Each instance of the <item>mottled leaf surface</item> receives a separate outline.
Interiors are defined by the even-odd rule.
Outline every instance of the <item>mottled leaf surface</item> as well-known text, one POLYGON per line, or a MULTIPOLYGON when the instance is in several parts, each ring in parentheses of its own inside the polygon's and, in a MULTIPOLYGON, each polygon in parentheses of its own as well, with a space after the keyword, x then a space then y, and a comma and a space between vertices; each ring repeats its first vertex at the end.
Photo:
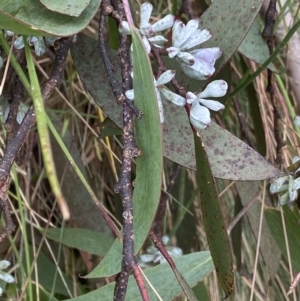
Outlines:
MULTIPOLYGON (((278 270, 281 256, 281 252, 277 245, 277 244, 267 225, 266 221, 264 220, 262 225, 260 247, 261 255, 268 269, 271 280, 274 278, 278 270)), ((250 182, 236 182, 236 187, 238 191, 243 206, 246 206, 251 199, 257 194, 260 189, 260 182, 254 181, 250 182)), ((257 199, 254 204, 247 211, 247 217, 253 234, 256 240, 258 239, 261 207, 263 205, 257 199)), ((271 202, 267 194, 265 196, 265 205, 271 206, 271 202)))
POLYGON ((205 147, 203 146, 200 136, 199 138, 195 132, 194 136, 197 168, 197 182, 200 192, 201 210, 203 219, 203 223, 210 251, 216 270, 219 283, 224 291, 227 298, 232 293, 234 280, 232 258, 229 240, 222 214, 219 197, 216 184, 210 168, 210 166, 205 147))
POLYGON ((72 16, 68 16, 49 10, 38 0, 13 0, 9 1, 0 1, 0 28, 12 31, 19 34, 32 35, 41 35, 45 36, 49 35, 58 36, 69 36, 77 33, 86 27, 96 13, 101 2, 101 0, 91 0, 89 4, 81 14, 79 18, 72 16))
MULTIPOLYGON (((135 129, 136 143, 142 152, 142 156, 136 160, 136 171, 135 186, 133 194, 133 202, 134 218, 133 222, 134 228, 134 244, 136 253, 139 251, 148 235, 150 229, 156 212, 160 197, 162 174, 162 143, 161 130, 156 96, 150 62, 142 41, 136 30, 132 28, 133 46, 134 70, 133 86, 135 93, 135 104, 144 114, 141 119, 135 121, 135 129)), ((91 278, 109 276, 119 272, 121 266, 120 264, 122 259, 121 244, 117 239, 108 253, 98 266, 86 277, 91 278)))
MULTIPOLYGON (((247 145, 229 132, 223 129, 213 122, 208 129, 201 131, 202 140, 207 148, 207 154, 209 158, 213 175, 218 178, 245 181, 265 179, 275 177, 281 172, 247 145)), ((121 107, 116 102, 110 88, 107 80, 105 70, 99 52, 97 42, 79 34, 77 44, 73 44, 71 50, 77 70, 88 91, 96 102, 112 120, 121 127, 121 107)), ((188 118, 184 109, 176 106, 164 99, 164 111, 165 121, 163 125, 163 138, 164 146, 163 153, 165 157, 186 167, 192 169, 196 170, 193 135, 191 131, 188 118)), ((115 51, 110 51, 111 61, 116 63, 117 59, 115 51)), ((116 78, 120 79, 118 65, 115 63, 116 71, 116 78)))
POLYGON ((77 1, 71 0, 40 0, 42 4, 50 10, 58 13, 63 14, 70 16, 74 16, 78 17, 84 10, 91 1, 92 0, 75 0, 77 1))
MULTIPOLYGON (((211 257, 209 252, 205 251, 190 254, 175 258, 174 260, 178 269, 191 287, 211 273, 214 267, 211 257)), ((156 290, 163 301, 170 301, 183 292, 175 277, 173 272, 166 262, 155 267, 149 268, 144 270, 144 273, 156 290)), ((69 299, 69 301, 109 301, 113 300, 113 296, 115 284, 114 282, 99 289, 79 297, 73 299, 69 299)), ((141 301, 141 296, 135 280, 132 275, 130 277, 125 300, 128 301, 141 301)), ((159 300, 153 291, 146 282, 147 290, 148 290, 151 301, 155 301, 159 300)))
MULTIPOLYGON (((257 17, 251 26, 249 31, 240 45, 238 49, 239 52, 248 58, 259 64, 263 64, 269 57, 270 56, 268 47, 265 38, 264 40, 261 34, 262 31, 261 26, 259 22, 259 17, 257 17)), ((267 67, 274 72, 278 71, 277 70, 272 63, 267 67)))
POLYGON ((206 28, 212 33, 212 37, 210 40, 203 44, 203 47, 220 47, 223 53, 221 58, 216 62, 216 74, 224 66, 239 46, 250 28, 261 7, 263 0, 215 0, 204 13, 200 18, 200 28, 206 28))
MULTIPOLYGON (((290 254, 292 265, 294 271, 300 271, 300 260, 299 256, 300 244, 300 239, 299 241, 300 233, 299 223, 300 217, 297 207, 292 210, 287 205, 283 206, 285 223, 289 246, 290 254)), ((280 210, 272 208, 266 207, 264 212, 268 227, 279 247, 286 260, 288 260, 286 245, 283 228, 281 215, 280 210)))

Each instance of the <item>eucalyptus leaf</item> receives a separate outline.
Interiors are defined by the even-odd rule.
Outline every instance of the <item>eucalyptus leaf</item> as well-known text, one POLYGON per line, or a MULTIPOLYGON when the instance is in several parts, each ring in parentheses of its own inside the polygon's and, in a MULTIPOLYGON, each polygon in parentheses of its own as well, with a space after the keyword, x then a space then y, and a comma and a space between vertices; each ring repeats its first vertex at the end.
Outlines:
MULTIPOLYGON (((283 206, 284 215, 284 219, 286 230, 289 246, 290 255, 292 266, 294 271, 300 271, 300 260, 299 256, 300 242, 299 240, 300 234, 299 224, 300 216, 298 209, 291 210, 287 204, 283 206)), ((286 260, 288 260, 286 244, 282 222, 282 219, 280 210, 268 207, 265 207, 264 212, 268 227, 279 247, 282 253, 286 260)))
MULTIPOLYGON (((242 181, 249 181, 272 178, 280 174, 280 171, 272 165, 260 155, 239 139, 226 130, 213 123, 205 130, 201 131, 203 142, 206 146, 209 159, 214 177, 242 181)), ((120 127, 122 127, 122 108, 117 104, 107 80, 106 73, 99 52, 97 42, 89 38, 79 35, 76 43, 72 45, 71 50, 75 65, 80 76, 87 89, 95 101, 108 116, 120 127)), ((163 139, 164 145, 163 153, 165 157, 195 171, 196 167, 193 137, 186 112, 183 108, 176 106, 166 100, 163 101, 164 109, 163 139)), ((112 62, 118 61, 115 51, 108 51, 112 62)), ((119 65, 114 63, 116 69, 115 76, 120 81, 119 65)))
POLYGON ((224 221, 221 209, 219 196, 214 178, 211 171, 209 161, 206 152, 206 150, 200 138, 194 133, 197 169, 197 182, 200 192, 200 199, 203 222, 204 227, 209 247, 217 273, 218 280, 225 293, 225 299, 232 293, 234 280, 232 258, 229 240, 224 221))
MULTIPOLYGON (((133 222, 135 239, 134 244, 136 253, 140 250, 150 230, 157 208, 160 197, 160 193, 162 176, 162 142, 161 131, 158 108, 151 67, 150 62, 142 41, 136 29, 132 28, 133 51, 134 71, 133 85, 135 96, 135 105, 144 113, 143 117, 135 122, 136 130, 136 142, 142 153, 141 157, 136 159, 136 172, 135 187, 132 199, 133 200, 134 216, 133 222)), ((85 277, 90 278, 109 276, 119 272, 122 258, 121 245, 117 239, 111 249, 98 266, 89 274, 85 277)))
MULTIPOLYGON (((210 274, 214 267, 209 251, 204 251, 186 255, 179 257, 173 259, 178 269, 181 273, 190 287, 195 285, 209 274, 210 274)), ((147 278, 153 286, 161 298, 160 300, 169 301, 173 300, 177 296, 183 292, 167 262, 151 268, 144 269, 144 272, 147 278)), ((76 298, 65 300, 68 301, 111 301, 113 298, 115 283, 113 282, 97 290, 76 298)), ((132 275, 130 276, 125 301, 141 301, 141 296, 135 280, 132 275)), ((151 301, 159 300, 146 281, 147 290, 148 290, 151 301)))
POLYGON ((18 34, 31 35, 37 35, 47 36, 51 35, 56 36, 69 36, 77 33, 87 26, 96 13, 102 0, 91 0, 88 5, 81 14, 79 18, 72 16, 68 16, 49 10, 38 0, 10 0, 8 1, 0 1, 0 28, 14 32, 18 34))
MULTIPOLYGON (((246 57, 250 59, 259 64, 263 64, 269 57, 270 56, 268 47, 266 42, 267 41, 263 39, 261 32, 261 27, 259 21, 259 16, 258 16, 253 23, 249 31, 240 45, 238 49, 238 51, 246 57)), ((272 63, 267 67, 274 72, 278 71, 272 63)))
POLYGON ((203 44, 203 47, 220 47, 223 53, 221 58, 216 62, 216 74, 224 66, 239 46, 246 35, 258 13, 263 1, 264 0, 215 0, 203 14, 200 18, 199 24, 200 28, 207 28, 213 36, 210 40, 203 44))
POLYGON ((49 238, 66 245, 70 247, 85 251, 95 255, 104 256, 108 251, 115 239, 104 234, 99 232, 86 229, 74 228, 68 228, 64 229, 58 228, 51 228, 46 231, 45 235, 49 238))
POLYGON ((70 16, 75 16, 77 17, 81 15, 81 14, 91 1, 92 0, 75 0, 77 1, 71 0, 40 0, 42 4, 46 6, 49 10, 62 14, 70 16))

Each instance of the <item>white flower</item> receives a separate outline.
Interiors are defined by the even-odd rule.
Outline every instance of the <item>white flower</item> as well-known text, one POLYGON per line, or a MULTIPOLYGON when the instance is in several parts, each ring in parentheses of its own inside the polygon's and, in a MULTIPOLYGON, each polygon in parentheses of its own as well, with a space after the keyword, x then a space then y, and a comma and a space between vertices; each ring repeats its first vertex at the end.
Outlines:
MULTIPOLYGON (((158 21, 151 25, 149 22, 150 18, 153 8, 152 3, 146 2, 141 5, 140 10, 140 19, 141 17, 140 31, 147 53, 150 53, 151 47, 149 41, 155 45, 155 46, 159 47, 168 41, 164 37, 160 35, 154 36, 153 37, 154 33, 162 31, 172 27, 174 23, 175 17, 170 14, 166 16, 162 19, 158 21)), ((126 34, 131 34, 129 25, 127 21, 122 21, 119 26, 119 32, 126 34)))
POLYGON ((213 48, 208 48, 196 50, 191 51, 190 56, 191 54, 194 58, 194 63, 191 65, 187 64, 180 60, 180 64, 184 73, 190 77, 199 80, 205 80, 209 78, 214 74, 215 70, 215 62, 222 54, 222 52, 219 47, 215 47, 213 48))
MULTIPOLYGON (((151 246, 146 249, 146 252, 148 253, 138 256, 138 264, 143 268, 149 267, 153 265, 153 264, 162 263, 166 261, 162 254, 161 253, 156 247, 152 246, 151 246)), ((181 249, 177 247, 167 246, 168 240, 169 242, 169 237, 165 234, 162 238, 163 243, 165 246, 165 248, 169 254, 172 258, 182 256, 183 254, 182 250, 181 249)))
MULTIPOLYGON (((0 279, 8 283, 13 283, 15 280, 13 276, 8 273, 1 271, 0 272, 0 279)), ((1 262, 0 260, 0 270, 6 269, 6 268, 10 266, 10 262, 6 260, 2 260, 1 262)), ((0 296, 2 295, 3 291, 2 287, 1 289, 0 287, 0 296)))
POLYGON ((282 206, 287 203, 289 204, 292 202, 296 201, 299 195, 300 187, 300 177, 297 177, 298 172, 299 174, 300 168, 297 168, 299 163, 300 159, 297 155, 296 157, 294 157, 292 161, 292 165, 287 168, 287 170, 292 169, 294 174, 290 175, 285 175, 274 180, 274 181, 270 186, 270 193, 273 194, 280 194, 280 196, 279 201, 282 206))
POLYGON ((225 95, 228 87, 227 83, 223 80, 215 80, 209 84, 204 90, 196 95, 192 92, 188 92, 186 98, 188 103, 193 105, 190 111, 190 123, 194 126, 196 130, 201 130, 206 128, 211 122, 210 113, 208 109, 215 111, 220 111, 218 110, 224 109, 224 105, 217 101, 213 100, 205 99, 208 97, 221 97, 225 95))
MULTIPOLYGON (((164 122, 163 107, 160 93, 164 91, 165 90, 171 92, 171 91, 165 89, 164 86, 166 83, 170 82, 175 75, 175 71, 171 70, 167 70, 160 75, 156 81, 154 78, 154 84, 157 98, 158 106, 160 117, 160 122, 162 123, 164 122)), ((132 89, 125 92, 126 97, 130 100, 134 100, 134 90, 132 89)))
POLYGON ((221 56, 222 53, 219 47, 202 49, 190 51, 189 50, 205 42, 211 38, 211 33, 206 29, 201 30, 198 27, 199 20, 195 19, 196 20, 190 20, 185 26, 180 20, 176 20, 173 26, 172 33, 172 46, 166 49, 170 58, 176 57, 180 64, 185 74, 193 78, 200 80, 209 79, 215 71, 214 65, 216 60, 221 56))

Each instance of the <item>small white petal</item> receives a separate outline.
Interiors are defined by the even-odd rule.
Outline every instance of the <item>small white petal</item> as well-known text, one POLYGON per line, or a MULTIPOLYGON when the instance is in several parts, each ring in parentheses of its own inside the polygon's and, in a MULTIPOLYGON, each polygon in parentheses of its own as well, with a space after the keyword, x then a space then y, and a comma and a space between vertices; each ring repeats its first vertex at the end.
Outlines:
POLYGON ((294 123, 296 127, 300 128, 300 116, 295 116, 294 119, 294 123))
POLYGON ((23 36, 21 36, 17 38, 14 43, 14 47, 17 49, 21 49, 25 47, 24 46, 23 36))
POLYGON ((294 158, 293 156, 292 163, 292 164, 297 163, 300 159, 300 157, 299 156, 295 156, 294 158))
POLYGON ((192 19, 194 20, 190 20, 182 30, 179 37, 178 38, 177 47, 179 46, 180 49, 184 49, 185 42, 193 35, 194 35, 195 31, 198 29, 199 21, 198 19, 192 19))
POLYGON ((225 95, 227 91, 228 87, 228 85, 226 81, 222 80, 215 80, 208 84, 206 88, 201 92, 198 95, 197 93, 198 98, 215 97, 221 97, 225 95))
POLYGON ((130 100, 134 100, 134 91, 132 88, 131 90, 127 90, 125 93, 126 97, 130 100))
POLYGON ((10 31, 5 31, 5 34, 8 36, 13 36, 14 34, 14 32, 10 31))
POLYGON ((220 57, 222 53, 220 49, 221 48, 216 47, 214 48, 199 49, 197 50, 191 51, 191 53, 194 57, 195 63, 191 66, 185 64, 181 64, 182 69, 184 73, 191 77, 199 80, 203 80, 207 79, 211 77, 215 71, 215 66, 214 68, 215 60, 220 57))
POLYGON ((169 58, 174 58, 180 51, 178 48, 174 47, 170 47, 166 49, 168 53, 169 58))
POLYGON ((168 41, 167 39, 160 35, 157 35, 155 36, 147 39, 152 43, 155 44, 162 45, 168 41))
POLYGON ((179 48, 179 45, 181 45, 181 43, 179 39, 180 36, 182 31, 185 27, 184 23, 182 21, 178 20, 176 20, 173 26, 172 31, 172 45, 177 48, 179 48))
POLYGON ((127 21, 123 21, 119 24, 118 29, 119 33, 124 34, 130 35, 131 33, 130 27, 127 21))
POLYGON ((157 248, 153 246, 149 246, 148 248, 147 246, 146 252, 149 254, 153 254, 153 255, 157 252, 157 248))
POLYGON ((159 90, 164 96, 166 99, 170 101, 176 105, 180 106, 184 106, 186 103, 186 102, 185 98, 165 88, 163 88, 159 90))
POLYGON ((175 75, 176 71, 172 70, 168 70, 164 72, 163 72, 156 81, 156 87, 163 85, 171 81, 175 75))
POLYGON ((182 249, 181 249, 177 247, 173 247, 169 248, 169 249, 168 253, 172 256, 176 257, 184 255, 183 254, 183 253, 182 249))
POLYGON ((192 104, 196 99, 197 101, 197 97, 194 93, 190 92, 187 92, 186 97, 187 102, 188 104, 192 104))
POLYGON ((0 279, 8 283, 13 283, 15 280, 13 276, 7 273, 1 272, 0 273, 0 279))
POLYGON ((162 240, 163 244, 166 245, 167 245, 170 239, 171 238, 167 235, 163 235, 162 240))
POLYGON ((295 190, 299 190, 300 188, 300 178, 296 178, 293 183, 293 189, 295 190))
POLYGON ((154 255, 150 254, 143 254, 139 256, 140 260, 144 262, 144 263, 148 263, 153 261, 154 257, 154 255))
POLYGON ((211 122, 210 114, 209 110, 205 107, 200 105, 197 101, 194 101, 192 105, 192 108, 190 112, 190 120, 191 124, 196 128, 194 129, 200 130, 205 129, 211 122))
POLYGON ((179 52, 177 55, 178 60, 179 60, 183 63, 189 65, 193 65, 195 63, 195 59, 193 55, 187 52, 179 52))
POLYGON ((150 18, 153 8, 152 4, 148 2, 146 2, 141 5, 140 10, 141 26, 139 27, 144 28, 148 27, 149 22, 150 18))
POLYGON ((2 260, 1 262, 0 260, 0 268, 1 270, 5 269, 11 265, 11 263, 10 262, 6 260, 2 260))
POLYGON ((291 176, 289 176, 288 190, 289 194, 289 198, 290 202, 291 202, 295 201, 298 195, 296 188, 295 190, 294 182, 294 178, 291 176))
POLYGON ((181 50, 185 50, 190 49, 203 43, 210 39, 212 35, 207 29, 202 30, 198 29, 197 29, 191 37, 182 45, 181 50))
POLYGON ((39 56, 43 55, 46 51, 46 47, 43 37, 38 37, 36 41, 34 43, 35 52, 37 56, 39 56))
POLYGON ((223 109, 226 107, 223 104, 217 101, 204 99, 200 99, 198 98, 200 103, 202 104, 211 110, 216 111, 218 111, 223 109))
POLYGON ((151 47, 149 42, 146 36, 142 36, 142 39, 145 47, 148 54, 151 52, 151 47))
POLYGON ((270 193, 273 194, 287 190, 288 186, 283 184, 287 183, 288 177, 289 176, 283 176, 285 177, 280 177, 275 180, 270 186, 270 193), (282 188, 285 187, 285 189, 282 188))
POLYGON ((281 196, 279 200, 280 205, 282 206, 288 203, 289 199, 289 193, 287 192, 281 196))
POLYGON ((163 107, 163 106, 160 94, 158 89, 156 87, 156 91, 157 99, 158 107, 160 118, 160 122, 163 123, 164 123, 163 107))
POLYGON ((165 30, 172 27, 174 23, 175 17, 173 15, 169 14, 170 15, 167 15, 162 19, 156 22, 152 25, 152 28, 153 32, 156 32, 165 30))

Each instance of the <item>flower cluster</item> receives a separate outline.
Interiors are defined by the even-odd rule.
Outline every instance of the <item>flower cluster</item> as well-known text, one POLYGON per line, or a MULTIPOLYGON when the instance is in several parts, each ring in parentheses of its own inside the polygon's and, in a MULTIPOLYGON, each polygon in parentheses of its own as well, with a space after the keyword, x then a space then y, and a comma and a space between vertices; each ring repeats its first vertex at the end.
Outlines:
POLYGON ((292 169, 296 166, 295 170, 292 175, 288 175, 280 177, 277 178, 270 186, 270 193, 273 194, 279 194, 280 196, 279 201, 281 205, 288 204, 289 204, 293 202, 297 199, 299 195, 300 185, 300 176, 299 178, 300 167, 298 167, 300 164, 300 157, 297 156, 293 158, 292 163, 290 169, 292 169))
MULTIPOLYGON (((2 260, 1 262, 0 260, 0 279, 3 281, 7 283, 13 283, 15 280, 13 276, 8 273, 1 271, 1 270, 5 269, 10 266, 10 262, 6 260, 2 260)), ((0 286, 0 296, 2 295, 3 291, 3 290, 0 286)))
MULTIPOLYGON (((190 77, 199 80, 204 80, 210 78, 215 71, 215 63, 222 53, 219 47, 198 49, 193 48, 209 40, 212 35, 207 29, 199 29, 199 20, 190 20, 186 25, 179 20, 175 20, 174 16, 168 15, 153 24, 149 23, 153 7, 149 2, 144 2, 140 8, 140 14, 141 20, 139 30, 143 40, 147 53, 151 52, 150 42, 157 47, 161 47, 167 40, 163 36, 154 34, 172 27, 172 46, 166 49, 169 57, 174 58, 179 62, 184 73, 190 77)), ((206 97, 221 97, 226 94, 228 87, 227 83, 222 80, 217 80, 212 82, 201 92, 197 94, 189 92, 184 97, 173 92, 164 86, 175 76, 175 71, 167 70, 158 77, 154 82, 156 92, 161 123, 165 122, 164 121, 162 99, 162 95, 167 99, 176 105, 183 106, 187 104, 191 105, 190 116, 190 122, 196 130, 200 130, 204 129, 211 123, 210 110, 217 111, 223 109, 224 105, 217 101, 208 99, 206 97)), ((125 20, 119 24, 119 32, 125 34, 131 34, 129 25, 125 20)), ((134 98, 134 91, 130 90, 125 92, 126 97, 132 101, 134 98)))
MULTIPOLYGON (((143 268, 151 267, 152 266, 159 263, 163 263, 167 261, 166 260, 161 253, 156 247, 152 246, 151 246, 146 249, 147 254, 138 255, 138 264, 143 268)), ((177 247, 167 246, 167 245, 169 241, 169 237, 165 234, 162 238, 162 240, 164 244, 167 251, 171 257, 178 257, 183 255, 183 253, 181 249, 177 247)))

